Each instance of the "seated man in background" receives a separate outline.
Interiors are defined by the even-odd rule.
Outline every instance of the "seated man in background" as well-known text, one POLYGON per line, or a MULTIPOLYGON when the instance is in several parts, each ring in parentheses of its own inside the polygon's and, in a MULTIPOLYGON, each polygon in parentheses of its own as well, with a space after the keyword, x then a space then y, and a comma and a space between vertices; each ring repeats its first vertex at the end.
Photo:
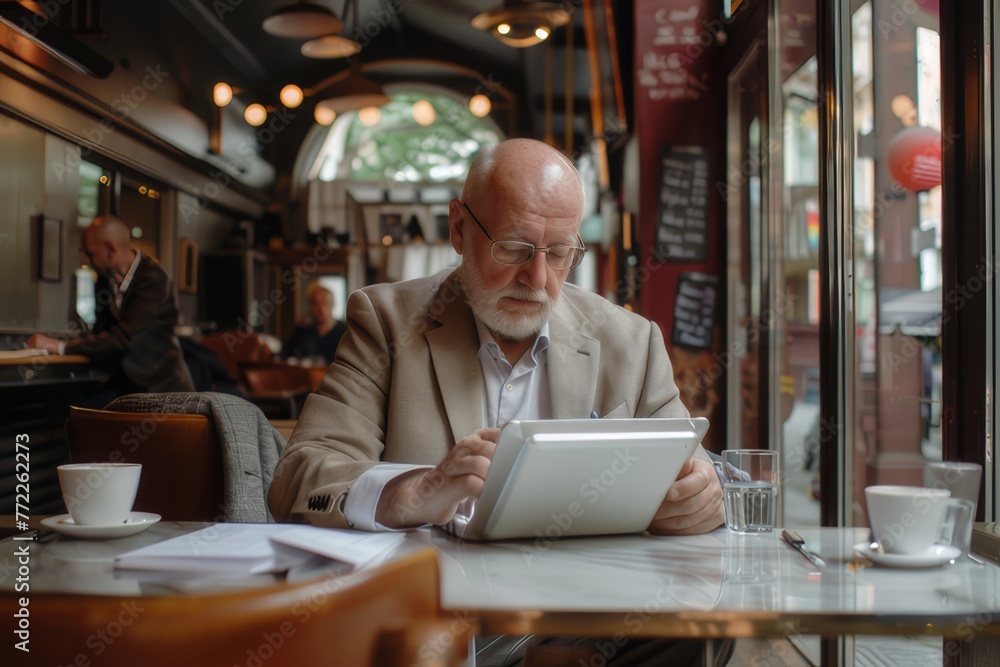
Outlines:
POLYGON ((102 407, 117 396, 133 393, 195 391, 174 328, 178 322, 178 309, 170 280, 157 262, 131 247, 129 227, 122 221, 112 216, 103 216, 95 219, 83 234, 83 247, 90 263, 99 276, 95 286, 96 322, 90 334, 63 342, 42 334, 34 334, 27 342, 28 347, 45 349, 51 354, 74 354, 86 356, 95 363, 107 366, 111 374, 104 388, 83 403, 92 407, 102 407))
MULTIPOLYGON (((352 294, 348 306, 348 332, 317 393, 310 394, 269 488, 269 505, 276 520, 375 530, 448 523, 464 500, 481 494, 501 427, 512 419, 685 416, 659 326, 564 280, 585 252, 579 234, 584 198, 578 172, 567 158, 543 142, 516 138, 483 150, 473 161, 460 199, 449 203, 450 243, 462 258, 461 265, 428 278, 370 286, 352 294)), ((722 490, 712 462, 700 447, 671 487, 648 529, 655 534, 704 533, 723 524, 722 490)), ((700 658, 700 643, 666 641, 669 645, 634 640, 619 656, 651 656, 651 664, 660 664, 665 655, 676 665, 700 658)), ((510 637, 476 659, 514 664, 526 644, 510 637)))
POLYGON ((328 366, 332 362, 340 341, 347 329, 346 323, 335 321, 333 314, 334 296, 332 292, 318 283, 312 283, 307 290, 307 296, 309 303, 313 324, 297 326, 281 349, 280 356, 283 360, 296 359, 300 360, 322 358, 328 366))

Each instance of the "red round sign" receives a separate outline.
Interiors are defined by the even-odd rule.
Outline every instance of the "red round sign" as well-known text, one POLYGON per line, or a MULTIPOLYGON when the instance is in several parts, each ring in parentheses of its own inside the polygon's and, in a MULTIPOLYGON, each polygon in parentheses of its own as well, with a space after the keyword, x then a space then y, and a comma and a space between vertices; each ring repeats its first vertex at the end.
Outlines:
POLYGON ((891 176, 906 190, 914 192, 927 190, 941 184, 941 137, 938 131, 923 127, 908 127, 898 132, 890 142, 888 150, 888 165, 891 176))

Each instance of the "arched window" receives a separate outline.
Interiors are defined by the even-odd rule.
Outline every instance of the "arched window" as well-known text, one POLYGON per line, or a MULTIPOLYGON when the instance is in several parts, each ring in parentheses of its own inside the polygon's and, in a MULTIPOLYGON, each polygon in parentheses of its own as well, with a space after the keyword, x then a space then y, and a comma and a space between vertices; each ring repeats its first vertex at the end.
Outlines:
POLYGON ((329 128, 323 143, 309 171, 308 180, 336 181, 443 182, 463 179, 470 162, 482 146, 498 143, 503 136, 492 119, 477 117, 471 113, 464 98, 442 88, 410 84, 387 88, 391 101, 381 107, 346 113, 339 116, 329 128))

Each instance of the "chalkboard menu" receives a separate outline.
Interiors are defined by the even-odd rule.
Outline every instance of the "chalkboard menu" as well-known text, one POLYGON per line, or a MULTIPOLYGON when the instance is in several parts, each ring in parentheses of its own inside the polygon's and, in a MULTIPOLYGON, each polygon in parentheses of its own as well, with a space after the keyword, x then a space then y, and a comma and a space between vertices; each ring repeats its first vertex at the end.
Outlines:
POLYGON ((696 146, 672 146, 665 149, 661 163, 660 196, 658 223, 656 229, 656 257, 661 261, 704 262, 707 258, 707 245, 709 170, 708 148, 696 146))
POLYGON ((718 280, 716 276, 703 273, 687 272, 680 274, 675 302, 672 344, 710 350, 712 346, 718 280))

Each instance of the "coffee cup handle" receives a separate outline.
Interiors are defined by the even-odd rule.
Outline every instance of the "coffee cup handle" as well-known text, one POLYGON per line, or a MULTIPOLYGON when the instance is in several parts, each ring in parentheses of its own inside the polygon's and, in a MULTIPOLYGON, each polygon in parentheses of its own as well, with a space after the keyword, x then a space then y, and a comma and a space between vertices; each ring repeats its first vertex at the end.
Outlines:
POLYGON ((956 546, 962 549, 964 554, 970 548, 967 542, 971 535, 965 536, 966 528, 971 528, 976 506, 971 500, 956 498, 949 498, 947 502, 947 510, 944 523, 942 527, 942 534, 940 543, 956 546))

